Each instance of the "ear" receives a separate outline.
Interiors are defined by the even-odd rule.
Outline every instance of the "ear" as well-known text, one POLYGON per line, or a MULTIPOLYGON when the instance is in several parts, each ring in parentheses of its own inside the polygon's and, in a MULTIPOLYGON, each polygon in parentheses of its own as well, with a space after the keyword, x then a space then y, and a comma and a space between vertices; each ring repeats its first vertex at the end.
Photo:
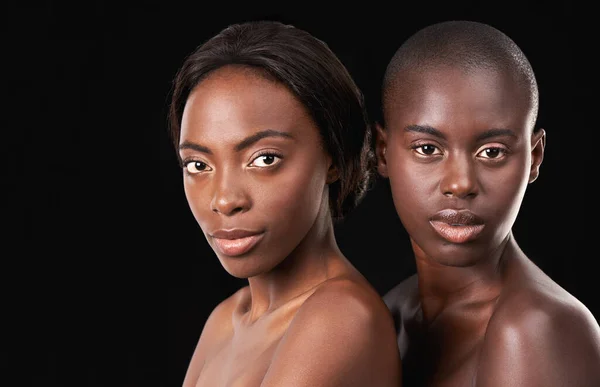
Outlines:
POLYGON ((531 143, 532 148, 531 161, 531 166, 529 179, 529 183, 532 183, 538 178, 540 166, 543 160, 546 143, 546 134, 544 129, 540 129, 532 134, 531 143))
POLYGON ((386 157, 387 141, 387 133, 383 127, 378 123, 375 124, 376 130, 376 140, 375 138, 376 143, 375 146, 377 162, 377 170, 380 175, 385 178, 389 177, 388 176, 387 163, 386 157))
POLYGON ((327 174, 326 183, 328 185, 333 183, 339 179, 339 171, 337 167, 332 163, 331 163, 328 170, 327 174))

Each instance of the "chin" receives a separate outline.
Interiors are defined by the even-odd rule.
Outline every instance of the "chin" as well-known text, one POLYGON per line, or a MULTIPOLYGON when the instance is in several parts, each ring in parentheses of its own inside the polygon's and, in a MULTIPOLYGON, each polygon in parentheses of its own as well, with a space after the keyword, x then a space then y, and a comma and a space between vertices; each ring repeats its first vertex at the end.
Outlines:
POLYGON ((476 258, 471 259, 464 256, 458 257, 451 257, 445 256, 439 259, 434 257, 433 260, 441 265, 451 267, 469 267, 474 266, 478 262, 476 258))
POLYGON ((275 265, 271 265, 257 257, 219 257, 220 262, 229 275, 241 279, 245 279, 263 274, 272 270, 275 265))
POLYGON ((476 265, 478 263, 482 256, 472 245, 470 246, 466 244, 452 244, 447 242, 434 251, 431 251, 431 254, 427 254, 433 261, 441 265, 452 267, 468 267, 476 265))

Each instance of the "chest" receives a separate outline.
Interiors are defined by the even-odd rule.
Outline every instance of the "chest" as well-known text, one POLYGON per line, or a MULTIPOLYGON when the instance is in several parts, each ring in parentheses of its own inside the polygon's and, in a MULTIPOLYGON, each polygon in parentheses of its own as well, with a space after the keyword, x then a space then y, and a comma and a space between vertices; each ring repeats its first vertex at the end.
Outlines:
POLYGON ((441 320, 432 326, 426 327, 417 322, 406 322, 404 334, 405 348, 402 356, 405 384, 407 386, 452 387, 450 386, 465 387, 472 386, 476 377, 481 358, 481 350, 484 346, 490 315, 486 313, 475 317, 441 320))
POLYGON ((269 332, 250 330, 242 330, 235 333, 211 353, 206 359, 195 387, 249 387, 260 386, 268 370, 283 333, 276 330, 269 332))
POLYGON ((437 341, 431 340, 431 338, 420 341, 412 341, 406 351, 403 361, 404 378, 406 386, 432 386, 447 387, 452 386, 465 387, 472 386, 479 364, 481 349, 483 345, 484 337, 479 337, 477 341, 474 337, 469 337, 467 341, 451 343, 455 340, 437 341))

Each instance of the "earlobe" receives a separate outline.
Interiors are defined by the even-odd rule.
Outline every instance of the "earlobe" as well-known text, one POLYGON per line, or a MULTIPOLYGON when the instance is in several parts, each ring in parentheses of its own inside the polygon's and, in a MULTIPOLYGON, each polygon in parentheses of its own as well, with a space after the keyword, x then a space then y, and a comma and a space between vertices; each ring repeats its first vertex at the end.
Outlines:
POLYGON ((531 147, 532 147, 530 176, 529 177, 529 183, 533 183, 538 177, 541 164, 543 160, 546 143, 546 135, 545 130, 540 128, 540 129, 532 134, 532 142, 531 147))
POLYGON ((383 177, 386 178, 388 177, 387 162, 386 156, 387 144, 387 134, 384 128, 378 123, 375 124, 376 130, 376 147, 377 169, 378 173, 383 177))
POLYGON ((335 165, 331 164, 328 170, 327 175, 326 184, 328 184, 328 185, 333 183, 339 179, 339 173, 338 169, 335 165))

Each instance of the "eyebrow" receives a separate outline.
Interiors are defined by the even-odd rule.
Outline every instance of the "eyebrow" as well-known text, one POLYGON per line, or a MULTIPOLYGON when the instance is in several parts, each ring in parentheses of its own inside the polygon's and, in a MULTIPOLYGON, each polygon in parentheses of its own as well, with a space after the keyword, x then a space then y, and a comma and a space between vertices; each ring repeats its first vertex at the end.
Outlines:
MULTIPOLYGON (((269 129, 262 131, 258 132, 244 139, 237 144, 236 144, 234 148, 236 152, 241 151, 249 147, 262 139, 270 137, 275 137, 295 139, 292 135, 288 133, 269 129)), ((186 141, 179 145, 179 150, 190 149, 194 150, 201 153, 212 154, 212 151, 208 147, 192 142, 186 141)))
MULTIPOLYGON (((482 133, 477 137, 477 141, 481 141, 489 139, 494 137, 509 136, 514 138, 518 138, 515 132, 509 129, 499 128, 492 128, 482 133)), ((426 133, 440 138, 445 140, 446 136, 442 132, 435 128, 430 126, 414 125, 410 125, 405 128, 405 131, 410 132, 426 133)))
POLYGON ((515 132, 509 129, 499 128, 493 128, 484 132, 477 137, 477 141, 481 141, 489 139, 495 137, 507 136, 515 138, 519 137, 515 134, 515 132))
POLYGON ((249 147, 260 140, 264 138, 272 137, 276 137, 294 139, 292 135, 286 132, 277 131, 275 130, 270 129, 258 132, 246 138, 239 143, 234 147, 235 151, 238 152, 245 149, 249 147))
POLYGON ((194 143, 187 141, 186 141, 179 145, 179 150, 190 149, 194 150, 198 152, 209 154, 212 154, 212 151, 208 148, 204 146, 194 143))
POLYGON ((430 126, 414 125, 410 125, 403 129, 407 132, 413 132, 424 133, 432 135, 445 140, 446 136, 441 132, 435 128, 430 126))

